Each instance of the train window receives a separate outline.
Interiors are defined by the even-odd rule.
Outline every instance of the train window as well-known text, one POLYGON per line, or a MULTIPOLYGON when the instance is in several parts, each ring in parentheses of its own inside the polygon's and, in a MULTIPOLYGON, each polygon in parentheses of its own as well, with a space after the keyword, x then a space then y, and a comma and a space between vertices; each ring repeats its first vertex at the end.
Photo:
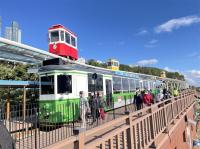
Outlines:
POLYGON ((76 46, 76 42, 75 38, 71 36, 71 43, 75 48, 76 46))
POLYGON ((65 32, 65 42, 69 44, 70 44, 70 35, 69 34, 65 32))
POLYGON ((61 41, 64 41, 64 31, 61 31, 60 33, 61 37, 61 41))
POLYGON ((58 75, 57 78, 57 90, 58 94, 65 93, 72 93, 72 76, 70 75, 58 75))
POLYGON ((119 77, 113 77, 113 91, 116 92, 123 90, 122 89, 122 83, 121 85, 122 81, 121 83, 121 78, 119 77))
POLYGON ((144 89, 148 89, 148 81, 144 81, 144 89))
POLYGON ((45 77, 41 77, 41 94, 54 94, 54 76, 43 76, 45 77))
POLYGON ((97 75, 96 86, 96 90, 99 91, 103 91, 103 76, 101 75, 97 75))
POLYGON ((55 42, 59 41, 59 32, 57 31, 52 31, 51 34, 51 42, 55 42))
POLYGON ((134 91, 135 89, 135 81, 132 79, 129 80, 130 84, 130 91, 134 91))
POLYGON ((109 66, 112 66, 112 63, 110 62, 109 61, 107 65, 109 66))
POLYGON ((128 79, 126 78, 122 78, 122 84, 123 88, 122 86, 123 90, 124 91, 129 91, 129 86, 128 79))
POLYGON ((114 66, 118 66, 118 62, 114 62, 114 66))
POLYGON ((139 80, 135 80, 135 84, 137 89, 141 88, 140 87, 140 85, 139 80))
POLYGON ((97 75, 96 83, 94 88, 94 84, 93 80, 92 75, 90 72, 88 75, 88 92, 94 92, 94 90, 95 89, 96 92, 97 91, 103 91, 103 76, 98 74, 97 75))

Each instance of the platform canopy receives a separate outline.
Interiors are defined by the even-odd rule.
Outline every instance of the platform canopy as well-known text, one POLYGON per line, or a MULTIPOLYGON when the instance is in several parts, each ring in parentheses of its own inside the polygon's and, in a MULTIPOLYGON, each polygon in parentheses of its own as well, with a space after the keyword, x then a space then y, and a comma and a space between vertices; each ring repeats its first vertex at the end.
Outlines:
POLYGON ((40 63, 44 60, 54 58, 60 57, 56 55, 43 50, 39 49, 23 44, 16 42, 3 38, 0 37, 0 59, 3 60, 17 62, 33 64, 40 63))
POLYGON ((0 88, 10 87, 13 88, 17 88, 26 87, 31 88, 38 87, 39 86, 39 82, 35 81, 25 81, 11 80, 0 80, 0 88))

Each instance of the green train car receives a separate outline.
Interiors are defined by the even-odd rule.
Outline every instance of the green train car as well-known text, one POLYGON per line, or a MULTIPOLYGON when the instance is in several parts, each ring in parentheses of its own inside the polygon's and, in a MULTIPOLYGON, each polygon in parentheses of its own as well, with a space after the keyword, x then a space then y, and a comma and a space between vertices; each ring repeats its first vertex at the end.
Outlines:
POLYGON ((86 98, 90 93, 97 92, 101 92, 104 98, 106 104, 105 109, 108 110, 121 107, 125 105, 133 102, 133 97, 137 88, 141 90, 146 89, 150 90, 154 90, 158 86, 167 87, 167 88, 175 86, 181 88, 186 88, 187 84, 183 81, 175 80, 166 78, 162 78, 154 76, 135 73, 120 71, 115 71, 107 69, 96 67, 91 67, 87 65, 73 64, 68 64, 66 65, 48 65, 44 66, 39 69, 40 83, 39 115, 39 119, 40 123, 44 123, 53 124, 70 122, 79 118, 79 92, 84 90, 86 98), (95 81, 93 78, 93 74, 97 74, 97 78, 95 81))

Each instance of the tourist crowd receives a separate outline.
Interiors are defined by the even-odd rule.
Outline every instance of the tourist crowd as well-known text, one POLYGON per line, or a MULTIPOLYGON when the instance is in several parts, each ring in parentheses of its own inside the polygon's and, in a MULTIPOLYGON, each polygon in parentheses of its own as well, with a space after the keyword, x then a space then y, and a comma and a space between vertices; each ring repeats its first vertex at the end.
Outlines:
MULTIPOLYGON (((100 119, 104 120, 105 118, 105 109, 106 103, 101 92, 97 92, 97 94, 91 94, 90 92, 88 98, 85 97, 85 93, 82 91, 80 91, 80 113, 81 127, 86 128, 86 120, 87 118, 91 118, 93 122, 95 122, 100 119)), ((168 90, 165 88, 163 89, 158 87, 152 90, 142 90, 136 89, 134 96, 133 104, 135 105, 137 111, 147 106, 149 106, 152 104, 157 103, 161 101, 165 100, 173 96, 175 97, 179 95, 179 92, 177 88, 175 88, 172 90, 168 90)))

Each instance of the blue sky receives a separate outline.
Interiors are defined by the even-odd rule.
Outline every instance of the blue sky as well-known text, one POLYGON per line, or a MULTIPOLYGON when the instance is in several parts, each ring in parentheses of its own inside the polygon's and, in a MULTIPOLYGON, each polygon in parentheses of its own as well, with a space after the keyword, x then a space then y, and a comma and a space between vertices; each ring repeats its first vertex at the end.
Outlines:
POLYGON ((47 35, 47 29, 54 24, 62 24, 73 31, 78 35, 78 43, 79 55, 87 59, 93 58, 98 60, 105 61, 110 57, 118 59, 122 64, 142 65, 163 68, 170 71, 178 71, 184 74, 192 84, 200 84, 200 0, 169 0, 165 1, 155 0, 151 1, 143 0, 60 0, 59 3, 51 0, 28 0, 30 1, 22 0, 18 1, 12 0, 1 1, 0 10, 0 16, 2 16, 3 24, 3 28, 10 25, 12 20, 18 21, 22 30, 22 42, 29 45, 46 50, 48 50, 47 35))

